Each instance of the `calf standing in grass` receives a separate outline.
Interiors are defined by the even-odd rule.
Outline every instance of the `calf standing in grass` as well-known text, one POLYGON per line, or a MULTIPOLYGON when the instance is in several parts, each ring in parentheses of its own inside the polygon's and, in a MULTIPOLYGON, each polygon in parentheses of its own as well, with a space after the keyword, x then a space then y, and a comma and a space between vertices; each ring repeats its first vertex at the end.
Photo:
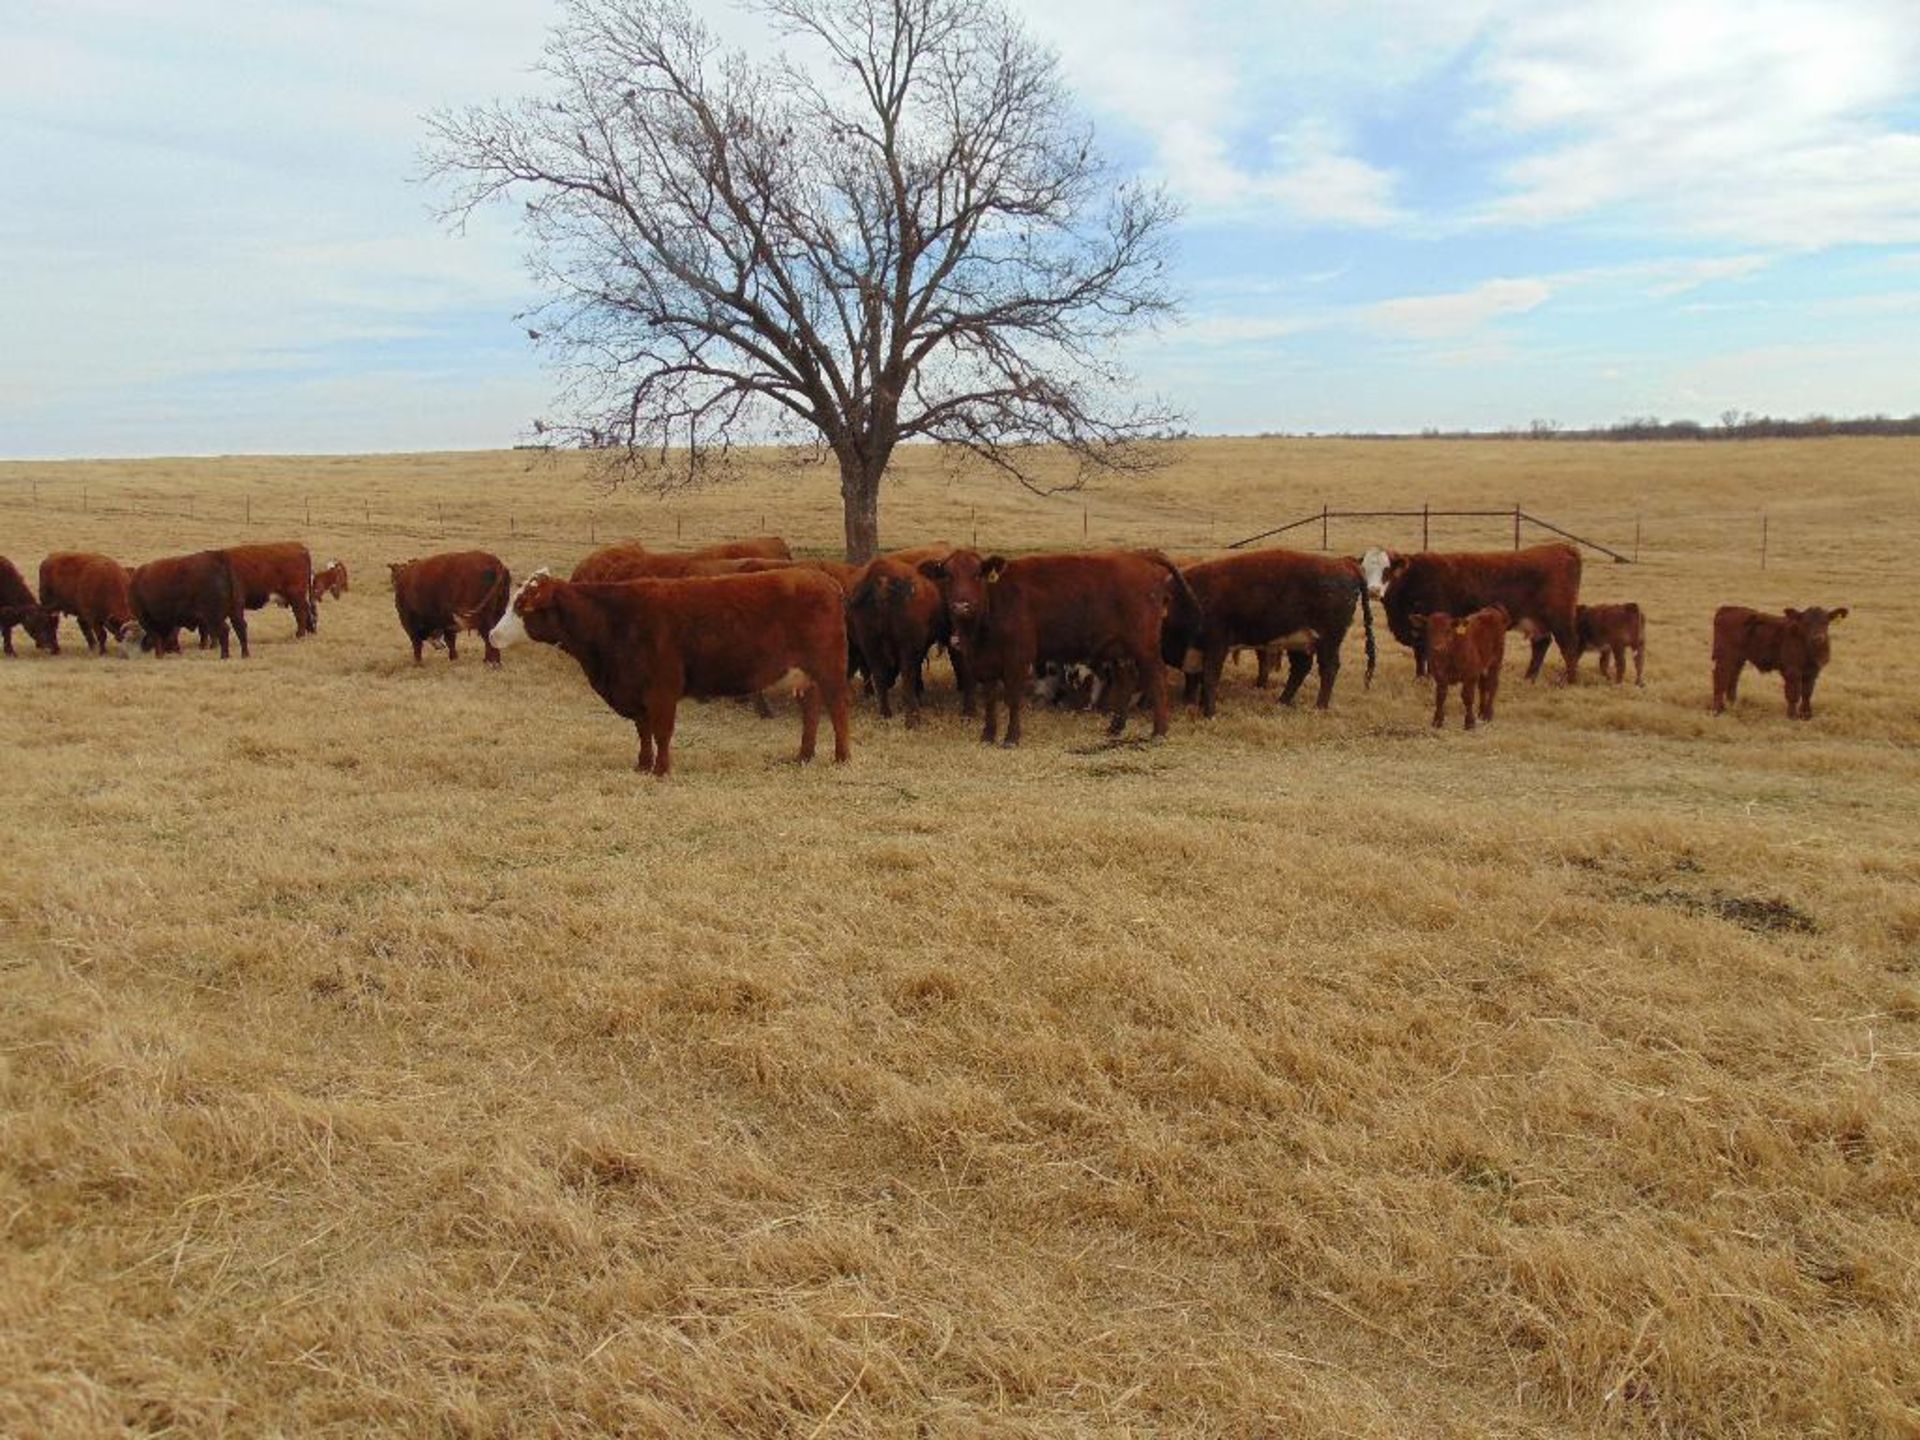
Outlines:
POLYGON ((847 645, 843 592, 833 580, 810 569, 789 569, 724 577, 577 584, 539 572, 522 586, 488 642, 501 647, 524 635, 559 648, 578 662, 593 688, 617 714, 633 722, 641 742, 636 768, 663 778, 669 772, 671 743, 679 699, 753 695, 788 678, 801 679, 801 762, 812 760, 823 701, 834 729, 836 762, 849 759, 847 645))
POLYGON ((1736 701, 1739 677, 1748 662, 1764 673, 1778 670, 1783 677, 1788 718, 1811 719, 1811 695, 1819 674, 1830 659, 1829 626, 1849 615, 1846 607, 1829 610, 1815 607, 1804 610, 1787 609, 1780 615, 1764 614, 1744 606, 1723 606, 1715 612, 1713 635, 1713 714, 1721 714, 1728 703, 1736 701))
POLYGON ((1625 655, 1630 650, 1633 654, 1636 686, 1644 687, 1645 624, 1643 614, 1636 603, 1581 605, 1576 609, 1577 654, 1596 649, 1602 679, 1609 678, 1609 660, 1612 666, 1611 678, 1615 684, 1623 683, 1625 655))
POLYGON ((1507 612, 1499 606, 1487 606, 1460 620, 1442 611, 1411 617, 1415 630, 1423 637, 1428 670, 1435 686, 1434 728, 1442 728, 1448 687, 1459 684, 1467 731, 1476 727, 1476 696, 1479 720, 1491 722, 1504 656, 1504 639, 1511 622, 1507 612))
POLYGON ((312 583, 312 599, 316 604, 322 598, 339 598, 349 590, 349 575, 344 562, 334 558, 323 568, 315 571, 312 583))

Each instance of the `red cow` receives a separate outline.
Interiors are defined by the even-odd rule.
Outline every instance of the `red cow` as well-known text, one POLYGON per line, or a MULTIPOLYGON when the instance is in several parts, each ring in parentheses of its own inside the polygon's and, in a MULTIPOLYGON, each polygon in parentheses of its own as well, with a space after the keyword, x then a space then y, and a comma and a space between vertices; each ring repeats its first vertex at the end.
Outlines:
POLYGON ((229 557, 223 550, 153 560, 135 569, 129 581, 130 606, 143 632, 141 644, 158 655, 179 652, 178 632, 183 626, 198 629, 203 638, 216 638, 222 659, 230 658, 229 624, 239 641, 243 659, 250 655, 243 593, 229 557))
POLYGON ((341 560, 333 559, 324 568, 315 572, 313 577, 312 598, 316 604, 322 597, 339 598, 349 591, 349 578, 347 568, 341 560))
POLYGON ((28 588, 19 570, 10 560, 0 556, 0 647, 6 656, 15 656, 12 634, 14 626, 22 627, 39 649, 58 655, 58 627, 60 612, 44 606, 28 588))
POLYGON ((652 552, 636 545, 622 544, 605 547, 592 553, 576 566, 570 578, 575 583, 610 583, 642 578, 655 579, 695 578, 738 573, 770 563, 786 564, 767 557, 728 557, 670 552, 652 552))
POLYGON ((131 571, 109 557, 99 555, 88 557, 88 564, 68 581, 77 607, 77 618, 90 648, 97 648, 100 655, 106 656, 109 636, 118 643, 124 656, 127 646, 138 643, 142 633, 133 611, 130 593, 131 571))
POLYGON ((918 726, 926 656, 947 632, 947 610, 938 585, 912 565, 885 555, 872 561, 847 597, 847 618, 850 645, 864 665, 884 718, 892 718, 891 693, 896 680, 901 682, 906 725, 918 726))
POLYGON ((1168 728, 1166 673, 1161 660, 1162 629, 1171 599, 1199 608, 1179 569, 1162 553, 1150 550, 1026 556, 1010 560, 957 548, 943 560, 922 561, 920 572, 938 583, 950 617, 949 649, 967 662, 975 682, 985 687, 984 743, 997 736, 996 683, 1009 708, 1005 745, 1017 745, 1021 732, 1021 708, 1039 662, 1115 664, 1109 734, 1122 733, 1134 683, 1143 683, 1153 711, 1153 734, 1163 736, 1168 728))
POLYGON ((1542 666, 1550 643, 1559 646, 1569 684, 1576 678, 1579 655, 1575 615, 1582 567, 1579 552, 1571 545, 1556 542, 1511 552, 1398 554, 1377 549, 1368 551, 1361 564, 1371 592, 1384 598, 1390 631, 1399 642, 1414 649, 1417 676, 1426 672, 1425 640, 1411 623, 1413 616, 1441 611, 1460 616, 1497 604, 1531 640, 1532 652, 1525 678, 1535 680, 1542 666))
POLYGON ((489 643, 505 646, 523 634, 560 648, 578 662, 593 688, 617 714, 633 722, 641 742, 636 768, 663 777, 669 772, 671 742, 680 699, 754 695, 797 673, 802 674, 800 761, 813 759, 823 701, 834 731, 836 762, 850 758, 843 592, 830 579, 802 568, 725 577, 576 584, 540 572, 522 586, 489 643))
POLYGON ((227 547, 226 551, 242 593, 244 606, 249 610, 261 609, 271 600, 278 600, 292 610, 296 623, 296 639, 317 629, 317 609, 312 597, 313 565, 308 547, 298 542, 270 542, 227 547))
POLYGON ((1425 638, 1429 673, 1435 685, 1434 728, 1442 728, 1448 687, 1459 684, 1467 731, 1475 728, 1476 694, 1479 720, 1491 721, 1503 663, 1505 634, 1513 622, 1501 607, 1491 605, 1459 620, 1443 611, 1413 617, 1415 630, 1425 638))
POLYGON ((1612 667, 1611 677, 1615 684, 1623 683, 1626 653, 1632 651, 1636 686, 1644 687, 1645 624, 1643 614, 1637 603, 1627 602, 1622 604, 1580 605, 1576 609, 1577 649, 1583 655, 1589 648, 1597 651, 1602 679, 1609 678, 1609 661, 1612 667))
MULTIPOLYGON (((39 597, 41 605, 59 615, 72 615, 78 620, 81 614, 77 587, 80 575, 95 561, 108 558, 92 552, 56 552, 44 558, 39 566, 39 597)), ((90 650, 95 647, 96 636, 82 620, 83 635, 90 650)))
POLYGON ((1763 673, 1778 670, 1783 676, 1788 718, 1811 719, 1811 697, 1820 672, 1830 660, 1829 625, 1847 617, 1849 608, 1786 610, 1780 615, 1765 614, 1746 607, 1724 606, 1716 611, 1713 623, 1713 714, 1721 714, 1728 703, 1737 701, 1738 680, 1745 665, 1751 663, 1763 673))
POLYGON ((1363 614, 1369 684, 1376 660, 1371 603, 1357 562, 1276 548, 1233 555, 1184 566, 1182 572, 1198 600, 1199 624, 1182 624, 1178 616, 1168 618, 1161 652, 1168 663, 1181 666, 1199 685, 1203 713, 1212 717, 1220 678, 1229 650, 1240 645, 1261 647, 1263 679, 1270 648, 1288 653, 1289 675, 1279 703, 1291 705, 1310 667, 1317 661, 1321 672, 1316 707, 1327 709, 1340 665, 1340 651, 1357 606, 1363 614))
POLYGON ((432 637, 444 641, 450 661, 457 660, 457 634, 463 629, 478 633, 483 639, 485 664, 500 665, 501 655, 489 637, 505 611, 511 595, 510 571, 498 557, 483 551, 445 553, 389 565, 398 616, 411 643, 416 664, 423 663, 423 646, 432 637))

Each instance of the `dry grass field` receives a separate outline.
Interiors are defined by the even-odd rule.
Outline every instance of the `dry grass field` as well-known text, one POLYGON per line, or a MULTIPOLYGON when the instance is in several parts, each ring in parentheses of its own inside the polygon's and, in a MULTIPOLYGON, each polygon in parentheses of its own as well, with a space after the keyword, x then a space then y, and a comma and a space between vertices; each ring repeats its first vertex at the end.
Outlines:
MULTIPOLYGON (((1168 742, 1106 744, 1097 717, 1040 713, 1018 752, 980 747, 945 686, 917 734, 857 708, 851 765, 796 767, 792 704, 767 723, 726 702, 683 711, 668 783, 633 775, 633 734, 550 649, 411 666, 382 562, 485 542, 519 571, 624 533, 665 545, 769 528, 824 553, 839 531, 834 479, 817 469, 666 502, 596 495, 573 463, 511 454, 0 466, 0 549, 30 574, 49 548, 100 548, 128 560, 248 538, 302 537, 357 577, 307 641, 282 609, 255 616, 253 659, 90 660, 68 621, 61 654, 1 662, 0 1111, 0 1433, 949 1436, 1920 1435, 1920 613, 1910 557, 1920 526, 1920 445, 1899 441, 1662 445, 1202 441, 1139 482, 1049 502, 915 454, 883 501, 887 544, 942 538, 1023 549, 1127 541, 1192 552, 1320 508, 1513 504, 1613 545, 1642 540, 1638 567, 1588 560, 1587 597, 1640 600, 1649 616, 1648 688, 1507 684, 1494 726, 1435 734, 1406 654, 1383 635, 1380 679, 1363 690, 1357 629, 1331 713, 1279 712, 1241 670, 1212 723, 1179 712, 1168 742), (1724 602, 1851 605, 1809 725, 1786 722, 1778 678, 1750 676, 1737 714, 1708 716, 1708 616, 1724 602)), ((1418 521, 1336 524, 1335 547, 1418 543, 1418 521)), ((1510 524, 1436 521, 1436 548, 1501 548, 1510 524)))

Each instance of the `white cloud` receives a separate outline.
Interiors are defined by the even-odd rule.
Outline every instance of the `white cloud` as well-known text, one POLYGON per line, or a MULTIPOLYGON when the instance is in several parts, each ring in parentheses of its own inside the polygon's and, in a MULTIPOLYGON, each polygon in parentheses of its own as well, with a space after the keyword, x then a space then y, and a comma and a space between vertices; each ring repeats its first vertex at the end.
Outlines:
POLYGON ((1540 278, 1504 278, 1490 280, 1466 291, 1396 298, 1367 305, 1358 314, 1374 330, 1428 341, 1468 334, 1503 316, 1523 314, 1542 306, 1553 293, 1550 286, 1540 278))
POLYGON ((1478 119, 1489 130, 1530 146, 1503 172, 1507 190, 1484 213, 1492 221, 1539 226, 1631 205, 1680 233, 1797 250, 1847 243, 1909 243, 1920 238, 1920 134, 1904 132, 1884 117, 1910 98, 1920 47, 1920 9, 1906 0, 1622 0, 1617 5, 1522 8, 1491 30, 1479 73, 1495 98, 1478 119))

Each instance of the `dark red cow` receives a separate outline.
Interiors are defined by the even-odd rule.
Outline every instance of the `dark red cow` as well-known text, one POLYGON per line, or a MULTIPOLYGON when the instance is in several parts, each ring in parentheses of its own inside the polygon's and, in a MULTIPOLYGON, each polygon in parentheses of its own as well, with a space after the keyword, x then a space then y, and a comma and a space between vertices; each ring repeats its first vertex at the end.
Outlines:
POLYGON ((696 578, 738 573, 770 564, 783 565, 789 562, 768 557, 724 557, 707 555, 648 551, 636 545, 613 545, 595 551, 577 565, 569 578, 575 583, 611 583, 635 579, 663 579, 696 578))
POLYGON ((130 605, 143 633, 141 644, 157 656, 180 651, 178 635, 182 627, 193 628, 217 642, 223 660, 230 657, 229 625, 239 641, 243 659, 250 655, 243 593, 227 552, 218 550, 153 560, 134 569, 129 584, 130 605))
POLYGON ((294 613, 297 638, 317 630, 317 608, 313 600, 313 566, 309 548, 300 542, 268 542, 226 547, 247 610, 260 610, 271 600, 278 600, 294 613))
POLYGON ((1850 614, 1847 606, 1829 610, 1816 607, 1803 610, 1788 609, 1778 616, 1739 606, 1724 606, 1716 611, 1713 623, 1713 714, 1722 714, 1727 704, 1737 701, 1738 681, 1746 664, 1751 663, 1763 673, 1779 671, 1783 677, 1788 718, 1811 719, 1811 695, 1820 673, 1830 660, 1829 626, 1850 614))
POLYGON ((1460 616, 1497 604, 1533 644, 1526 679, 1536 679, 1551 643, 1559 646, 1569 684, 1576 678, 1579 657, 1576 614, 1582 565, 1579 553, 1572 545, 1557 542, 1509 552, 1400 554, 1373 549, 1361 560, 1371 593, 1383 597, 1391 634, 1414 651, 1417 676, 1426 672, 1425 642, 1411 622, 1413 616, 1441 611, 1460 616))
POLYGON ((1597 651, 1599 668, 1603 679, 1609 678, 1609 665, 1611 661, 1611 678, 1615 684, 1623 683, 1626 654, 1632 651, 1636 686, 1644 687, 1645 621, 1638 603, 1626 602, 1621 604, 1579 605, 1576 611, 1578 650, 1583 655, 1589 649, 1597 651))
POLYGON ((500 665, 501 655, 489 637, 506 609, 512 592, 510 572, 503 561, 486 551, 448 552, 389 565, 398 616, 410 641, 416 665, 423 662, 423 646, 436 637, 445 643, 450 662, 457 660, 457 636, 462 629, 478 633, 483 640, 485 664, 500 665))
POLYGON ((919 723, 920 696, 924 693, 924 664, 929 653, 947 634, 947 610, 938 584, 911 564, 885 555, 872 561, 847 597, 847 617, 850 645, 864 665, 884 718, 892 718, 891 693, 896 681, 901 682, 906 724, 911 728, 919 723))
POLYGON ((984 688, 985 712, 982 742, 993 742, 997 732, 996 685, 1007 701, 1008 719, 1005 745, 1017 745, 1021 732, 1021 710, 1038 663, 1052 662, 1113 666, 1116 680, 1107 697, 1112 708, 1109 733, 1123 731, 1134 684, 1143 684, 1153 711, 1153 734, 1163 736, 1168 728, 1166 672, 1161 659, 1162 629, 1171 601, 1199 608, 1191 590, 1172 560, 1155 550, 1036 555, 1010 559, 956 548, 943 560, 921 561, 920 572, 938 583, 950 618, 949 649, 969 665, 974 682, 984 688))
POLYGON ((134 615, 130 593, 131 571, 106 555, 86 557, 87 564, 71 575, 67 583, 75 604, 78 621, 89 646, 104 657, 108 652, 109 637, 118 643, 124 656, 127 646, 137 644, 143 633, 134 615))
POLYGON ((347 568, 341 560, 333 559, 323 568, 316 571, 313 576, 312 597, 316 604, 322 598, 339 598, 349 591, 349 578, 347 568))
POLYGON ((0 556, 0 647, 6 656, 15 656, 12 634, 15 625, 23 628, 39 649, 58 655, 58 631, 59 611, 45 607, 29 589, 17 567, 8 559, 0 556))
POLYGON ((680 699, 754 695, 796 674, 804 680, 800 691, 802 726, 799 760, 812 760, 823 703, 834 728, 836 762, 850 758, 844 595, 829 577, 798 568, 721 577, 576 584, 540 572, 522 586, 489 643, 507 645, 522 634, 556 646, 577 660, 593 688, 617 714, 632 721, 641 740, 636 768, 664 777, 670 769, 670 748, 680 699))
POLYGON ((1504 640, 1512 618, 1500 607, 1490 605, 1460 620, 1443 611, 1414 617, 1414 628, 1426 641, 1429 673, 1435 686, 1434 728, 1443 727, 1446 696, 1451 685, 1459 684, 1467 731, 1475 728, 1477 697, 1478 719, 1491 722, 1504 658, 1504 640))
POLYGON ((1318 708, 1327 708, 1340 667, 1341 648, 1357 607, 1363 614, 1369 684, 1376 660, 1371 603, 1357 561, 1275 548, 1227 556, 1184 566, 1182 572, 1198 601, 1198 625, 1182 624, 1177 613, 1166 624, 1162 658, 1188 672, 1190 688, 1197 679, 1203 713, 1213 716, 1219 680, 1228 654, 1234 646, 1261 647, 1263 672, 1270 650, 1287 652, 1290 674, 1278 700, 1290 706, 1313 663, 1319 663, 1318 708))

